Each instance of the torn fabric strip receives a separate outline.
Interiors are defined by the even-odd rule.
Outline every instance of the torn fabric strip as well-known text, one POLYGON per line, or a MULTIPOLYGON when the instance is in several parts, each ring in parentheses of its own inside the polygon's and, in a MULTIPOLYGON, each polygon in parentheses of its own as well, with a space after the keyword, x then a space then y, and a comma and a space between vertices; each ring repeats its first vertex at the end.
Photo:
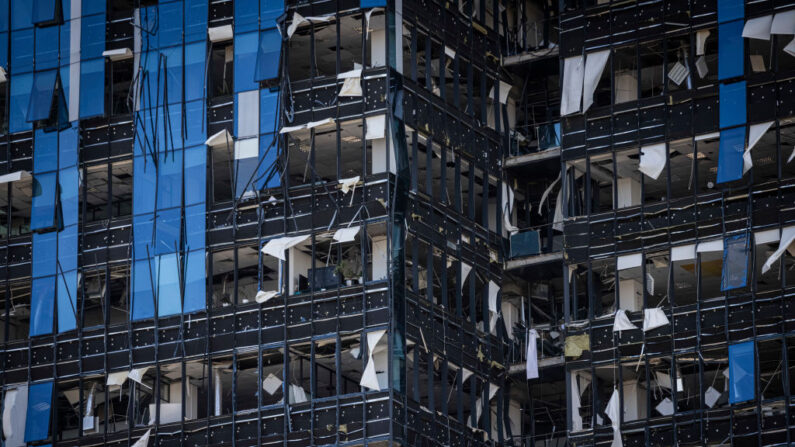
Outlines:
POLYGON ((664 169, 666 165, 666 144, 663 143, 656 144, 642 147, 641 150, 640 161, 638 170, 652 179, 657 180, 664 169))
POLYGON ((527 341, 526 364, 526 377, 528 380, 538 378, 539 376, 538 367, 537 344, 538 334, 535 329, 530 329, 528 333, 527 341))
POLYGON ((568 57, 564 61, 563 85, 561 95, 561 104, 560 115, 563 116, 574 113, 579 112, 583 86, 584 71, 583 56, 568 57))
POLYGON ((601 78, 611 51, 605 50, 587 54, 585 63, 582 99, 583 105, 582 109, 583 113, 589 109, 593 102, 593 96, 597 87, 598 83, 601 78))

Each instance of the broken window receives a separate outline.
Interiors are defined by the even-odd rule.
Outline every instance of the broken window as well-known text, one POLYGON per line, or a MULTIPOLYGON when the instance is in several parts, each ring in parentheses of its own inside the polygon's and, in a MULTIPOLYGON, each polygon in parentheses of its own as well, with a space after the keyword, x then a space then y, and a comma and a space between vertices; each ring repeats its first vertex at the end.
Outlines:
POLYGON ((617 104, 638 100, 638 71, 636 50, 635 46, 615 48, 613 58, 614 82, 614 103, 617 104))
MULTIPOLYGON (((749 139, 746 151, 750 151, 750 157, 752 162, 752 166, 748 166, 747 159, 749 155, 744 153, 744 165, 743 169, 744 173, 748 168, 752 168, 753 183, 758 185, 777 180, 778 176, 778 164, 779 157, 777 149, 776 134, 776 129, 774 121, 764 123, 751 125, 748 132, 749 139)), ((787 147, 782 144, 782 150, 781 159, 788 158, 790 154, 786 153, 787 147)))
POLYGON ((29 331, 31 311, 31 281, 29 280, 10 281, 2 286, 2 309, 0 309, 0 315, 4 315, 0 322, 0 329, 4 335, 7 327, 8 332, 8 337, 6 341, 11 342, 29 339, 29 331), (6 309, 9 311, 6 315, 6 309))
POLYGON ((693 155, 696 159, 695 163, 697 167, 696 172, 696 178, 695 182, 697 186, 696 191, 699 194, 711 192, 716 187, 718 174, 719 150, 719 139, 717 135, 708 135, 700 138, 696 136, 696 151, 693 155))
POLYGON ((229 95, 233 93, 234 67, 234 47, 231 41, 211 43, 210 58, 208 65, 208 91, 211 98, 229 95))
POLYGON ((609 258, 592 261, 591 266, 591 272, 589 286, 591 291, 590 295, 593 302, 593 316, 601 316, 611 314, 616 310, 616 267, 614 258, 609 258))
POLYGON ((645 288, 647 296, 646 304, 646 308, 656 308, 668 303, 668 287, 670 268, 668 252, 659 252, 657 253, 651 253, 646 256, 646 263, 645 288))
POLYGON ((697 88, 716 83, 718 76, 718 30, 715 28, 708 29, 701 29, 695 32, 695 39, 696 45, 694 59, 694 71, 695 75, 691 78, 694 80, 694 87, 697 88))
POLYGON ((31 197, 33 181, 31 175, 26 171, 18 171, 0 177, 0 238, 12 237, 22 235, 30 232, 31 197))
POLYGON ((670 93, 691 89, 693 84, 692 79, 696 75, 696 71, 692 65, 694 52, 691 51, 689 35, 678 37, 671 37, 665 40, 666 48, 666 68, 665 79, 667 87, 667 91, 670 93))
POLYGON ((618 275, 618 305, 617 309, 621 309, 631 312, 636 312, 643 309, 645 277, 643 277, 642 264, 643 256, 641 252, 636 254, 626 255, 618 257, 617 263, 618 275))
MULTIPOLYGON (((110 107, 111 115, 125 115, 131 112, 130 106, 132 102, 132 94, 131 87, 134 74, 134 70, 133 57, 116 60, 111 59, 110 67, 108 75, 110 80, 108 82, 110 94, 110 107)), ((201 69, 203 72, 204 68, 202 65, 201 69)))
POLYGON ((663 72, 664 58, 663 42, 659 40, 648 42, 643 42, 639 44, 639 50, 640 66, 638 72, 640 76, 640 98, 650 98, 662 95, 665 82, 665 76, 663 72))
POLYGON ((697 246, 697 250, 699 263, 698 268, 698 283, 700 287, 699 296, 701 301, 721 296, 721 282, 723 266, 724 245, 722 239, 705 242, 700 242, 697 246))
POLYGON ((760 231, 754 234, 754 261, 757 294, 778 290, 782 287, 782 282, 780 265, 777 260, 771 264, 770 268, 763 272, 764 260, 769 259, 779 246, 780 231, 777 227, 770 230, 760 231))
MULTIPOLYGON (((689 138, 668 143, 669 150, 668 159, 668 163, 670 175, 670 193, 669 195, 671 199, 680 198, 694 193, 693 184, 695 180, 695 172, 697 155, 694 151, 693 138, 689 138)), ((659 177, 657 182, 652 183, 650 186, 654 189, 658 182, 666 182, 664 174, 659 177)))
MULTIPOLYGON (((614 176, 613 158, 612 154, 603 154, 589 157, 589 176, 591 187, 590 213, 599 213, 609 211, 614 208, 614 176)), ((631 199, 631 189, 630 194, 626 199, 631 199)))

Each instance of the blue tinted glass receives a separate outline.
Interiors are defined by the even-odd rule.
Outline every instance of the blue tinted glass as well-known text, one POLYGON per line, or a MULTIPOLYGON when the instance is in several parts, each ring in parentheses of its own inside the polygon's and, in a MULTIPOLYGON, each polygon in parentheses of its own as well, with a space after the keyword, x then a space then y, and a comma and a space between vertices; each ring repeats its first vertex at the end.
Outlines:
POLYGON ((206 202, 206 146, 199 146, 191 148, 185 149, 185 201, 186 205, 191 205, 206 202))
POLYGON ((185 41, 190 42, 203 41, 206 39, 207 31, 208 5, 207 0, 193 0, 185 3, 186 11, 186 24, 185 41))
POLYGON ((57 279, 57 323, 58 332, 60 333, 76 329, 77 313, 77 270, 59 272, 57 279))
POLYGON ((137 154, 134 158, 133 174, 133 214, 138 215, 144 213, 152 213, 155 209, 155 201, 151 199, 156 196, 156 192, 155 187, 157 171, 153 161, 150 156, 141 156, 137 154))
POLYGON ((33 43, 34 39, 34 29, 25 29, 27 30, 11 31, 10 69, 10 73, 15 74, 28 72, 33 70, 34 47, 33 43))
POLYGON ((76 166, 71 168, 60 170, 59 177, 60 207, 62 222, 62 226, 77 225, 79 214, 79 172, 76 166))
POLYGON ((158 209, 162 209, 180 206, 182 203, 182 150, 176 150, 160 155, 160 164, 158 172, 159 176, 157 188, 157 205, 158 209))
POLYGON ((80 93, 79 116, 81 119, 91 117, 104 115, 104 109, 105 103, 104 98, 105 86, 104 88, 105 74, 105 63, 104 59, 95 59, 91 60, 82 60, 80 64, 80 93))
MULTIPOLYGON (((0 14, 0 31, 8 31, 9 27, 9 19, 8 14, 0 14)), ((9 0, 0 0, 0 11, 8 11, 9 4, 9 0)))
POLYGON ((259 157, 247 157, 249 158, 236 159, 234 162, 235 174, 235 194, 237 198, 253 197, 255 187, 257 180, 254 173, 258 170, 259 157))
POLYGON ((154 250, 152 246, 154 236, 154 214, 144 214, 133 216, 133 255, 135 260, 146 259, 154 255, 154 250))
POLYGON ((33 278, 31 288, 31 306, 30 329, 30 337, 40 335, 51 334, 53 329, 53 323, 55 287, 55 276, 48 276, 41 278, 33 278))
POLYGON ((106 0, 81 0, 81 11, 82 15, 89 15, 102 13, 104 14, 106 10, 106 0))
POLYGON ((79 127, 75 124, 58 133, 58 159, 59 168, 77 167, 78 159, 79 127))
POLYGON ((184 142, 185 146, 203 145, 206 139, 205 109, 206 109, 203 101, 193 101, 186 104, 186 137, 184 142))
POLYGON ((205 245, 206 230, 205 205, 203 204, 190 206, 185 208, 186 222, 185 221, 186 235, 186 250, 204 249, 205 245))
POLYGON ((18 74, 11 77, 10 81, 11 94, 9 104, 9 132, 13 133, 32 129, 32 124, 27 122, 26 118, 30 97, 30 93, 33 83, 33 73, 18 74))
POLYGON ((185 91, 186 101, 198 100, 204 98, 204 88, 205 84, 204 80, 206 49, 205 41, 189 44, 185 46, 185 91))
POLYGON ((159 44, 160 48, 164 48, 182 44, 183 2, 162 3, 162 1, 159 5, 159 16, 158 14, 159 27, 158 31, 159 37, 159 44))
POLYGON ((259 7, 258 0, 236 0, 234 4, 235 32, 243 33, 258 29, 259 7))
POLYGON ((179 269, 179 259, 176 253, 160 255, 159 264, 158 291, 158 315, 162 317, 181 313, 182 306, 179 280, 181 276, 179 269))
POLYGON ((721 290, 725 291, 738 288, 745 287, 747 282, 748 252, 748 237, 744 234, 726 238, 724 244, 722 283, 721 290))
POLYGON ((360 0, 360 8, 385 7, 386 5, 386 0, 360 0))
POLYGON ((721 131, 720 136, 717 182, 720 183, 742 179, 743 157, 745 142, 745 126, 737 128, 721 131))
POLYGON ((55 26, 36 28, 35 33, 36 37, 35 54, 35 70, 38 71, 56 68, 58 66, 59 52, 59 27, 55 26))
POLYGON ((260 32, 259 46, 256 64, 255 80, 262 81, 278 78, 279 74, 281 49, 281 35, 278 29, 274 28, 260 32))
POLYGON ((719 25, 718 36, 718 79, 721 80, 744 75, 744 40, 742 37, 742 32, 744 25, 742 19, 737 21, 726 23, 719 25))
POLYGON ((274 141, 275 133, 270 134, 266 134, 260 137, 260 158, 263 160, 258 169, 258 189, 278 187, 281 183, 279 177, 275 170, 277 158, 277 150, 274 141))
POLYGON ((162 106, 149 112, 152 119, 155 120, 155 114, 160 119, 157 128, 157 150, 162 154, 168 152, 169 156, 173 152, 175 148, 180 148, 182 145, 182 121, 181 119, 182 103, 174 103, 168 106, 169 116, 164 116, 162 106))
POLYGON ((718 19, 719 23, 744 18, 744 0, 721 0, 716 2, 718 6, 718 19))
POLYGON ((27 118, 27 122, 32 122, 46 119, 50 116, 57 77, 57 70, 50 70, 48 71, 35 73, 33 86, 31 90, 27 118))
POLYGON ((252 90, 258 88, 258 83, 254 81, 254 75, 257 59, 257 53, 259 37, 257 31, 244 34, 236 34, 234 38, 234 91, 238 92, 252 90))
POLYGON ((270 89, 260 89, 260 133, 273 133, 278 126, 277 122, 279 103, 279 97, 280 93, 278 89, 268 90, 270 89))
POLYGON ((261 29, 271 28, 276 26, 276 20, 284 11, 284 0, 260 0, 260 25, 261 29))
POLYGON ((53 382, 46 382, 29 385, 28 389, 25 431, 25 442, 32 442, 42 440, 48 438, 51 419, 51 410, 53 398, 53 382))
POLYGON ((157 237, 155 245, 155 255, 167 254, 176 252, 180 250, 181 220, 181 208, 175 208, 157 212, 156 227, 156 233, 157 237))
POLYGON ((8 61, 8 32, 0 32, 0 66, 7 67, 8 61))
MULTIPOLYGON (((62 67, 68 67, 70 63, 70 40, 71 32, 70 27, 71 23, 67 21, 58 27, 59 31, 60 55, 61 55, 59 65, 62 67)), ((62 78, 64 77, 62 71, 62 78)), ((65 20, 69 20, 66 17, 65 20)))
POLYGON ((33 159, 34 157, 34 172, 38 173, 57 170, 58 166, 58 132, 46 132, 42 129, 36 129, 35 134, 33 159))
POLYGON ((61 231, 57 233, 58 237, 57 245, 58 249, 58 264, 57 272, 60 273, 77 269, 78 241, 78 236, 77 225, 71 225, 73 226, 66 227, 61 231))
POLYGON ((33 0, 32 23, 37 24, 46 24, 54 22, 57 19, 56 8, 60 6, 60 0, 33 0))
POLYGON ((54 228, 56 224, 55 218, 56 194, 56 173, 52 172, 50 173, 38 174, 34 176, 33 183, 33 190, 30 226, 31 230, 46 230, 54 228))
POLYGON ((729 346, 729 359, 730 403, 736 403, 754 399, 755 395, 755 372, 754 349, 754 342, 746 342, 729 346))
POLYGON ((17 29, 32 27, 32 9, 33 3, 29 0, 12 0, 11 7, 12 12, 11 17, 11 21, 12 29, 17 29))
POLYGON ((730 127, 746 123, 746 81, 729 84, 720 84, 719 93, 720 128, 730 127))
MULTIPOLYGON (((177 46, 160 52, 166 57, 167 83, 164 87, 168 92, 168 100, 169 104, 180 103, 182 100, 182 88, 183 68, 182 56, 183 46, 177 46)), ((171 122, 175 129, 179 129, 179 121, 171 122)))
POLYGON ((206 305, 205 291, 206 287, 205 258, 205 250, 193 250, 188 253, 185 269, 185 289, 183 311, 187 313, 205 309, 206 305))
POLYGON ((149 260, 141 260, 133 262, 132 275, 132 300, 131 304, 132 308, 131 316, 132 320, 139 320, 153 317, 155 308, 153 289, 153 285, 156 284, 157 264, 157 257, 154 257, 149 260))
POLYGON ((57 245, 57 232, 50 232, 48 233, 34 233, 32 240, 32 276, 35 278, 54 275, 56 274, 56 253, 53 248, 57 245))
POLYGON ((81 19, 81 59, 90 59, 102 57, 102 54, 105 49, 106 20, 104 14, 97 14, 88 16, 84 15, 81 19))

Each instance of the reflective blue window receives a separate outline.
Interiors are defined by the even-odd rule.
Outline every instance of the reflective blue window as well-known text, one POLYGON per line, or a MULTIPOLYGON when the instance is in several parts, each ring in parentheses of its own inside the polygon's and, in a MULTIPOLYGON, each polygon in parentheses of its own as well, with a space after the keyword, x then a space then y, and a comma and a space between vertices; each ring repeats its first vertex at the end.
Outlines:
POLYGON ((754 342, 746 342, 729 346, 729 371, 730 393, 729 402, 734 403, 746 401, 754 399, 755 395, 755 375, 754 342))
POLYGON ((57 267, 56 263, 57 259, 55 250, 53 248, 57 243, 57 232, 49 232, 47 233, 34 233, 32 240, 32 275, 34 278, 55 275, 57 267))
POLYGON ((204 249, 189 251, 187 258, 185 269, 185 288, 183 310, 186 313, 202 310, 206 308, 206 280, 205 265, 206 259, 204 249))
POLYGON ((236 34, 234 37, 234 91, 238 92, 256 89, 260 86, 254 79, 255 69, 257 61, 257 51, 259 44, 259 37, 257 31, 244 34, 236 34))
POLYGON ((263 29, 277 27, 276 20, 284 11, 284 0, 260 0, 260 28, 263 29))
POLYGON ((52 172, 50 173, 38 174, 34 176, 33 183, 33 190, 30 226, 31 230, 47 230, 54 229, 57 223, 56 218, 56 210, 57 190, 56 173, 52 172))
POLYGON ((270 134, 266 134, 260 137, 260 157, 262 161, 259 166, 258 171, 257 187, 260 189, 278 187, 280 184, 280 180, 276 167, 277 156, 276 141, 274 138, 277 136, 274 132, 270 134))
POLYGON ((742 178, 743 161, 743 156, 745 144, 745 126, 732 129, 726 130, 720 132, 719 154, 717 182, 720 183, 737 180, 742 178))
POLYGON ((106 4, 105 0, 81 0, 81 12, 84 16, 87 15, 102 13, 106 12, 106 4))
MULTIPOLYGON (((9 27, 9 19, 8 14, 0 14, 0 31, 8 31, 9 27)), ((9 0, 0 0, 0 11, 8 11, 9 5, 9 0)))
POLYGON ((718 21, 721 23, 733 20, 744 18, 744 0, 721 0, 716 2, 718 7, 718 21))
POLYGON ((17 29, 27 28, 32 26, 32 9, 33 3, 29 0, 12 0, 11 7, 13 14, 11 14, 11 21, 12 29, 16 30, 17 29))
POLYGON ((133 202, 133 213, 136 215, 155 212, 155 201, 150 199, 156 197, 156 191, 155 187, 157 170, 152 159, 149 155, 145 156, 140 156, 137 152, 134 158, 133 174, 133 189, 134 193, 133 202))
POLYGON ((53 399, 53 382, 48 382, 28 385, 27 407, 25 429, 25 442, 33 442, 47 439, 49 435, 51 419, 51 410, 53 399))
POLYGON ((175 252, 170 254, 165 254, 159 257, 158 296, 158 315, 162 317, 181 313, 182 306, 179 280, 181 276, 179 269, 179 258, 175 252))
POLYGON ((204 41, 190 44, 185 46, 185 57, 186 61, 185 68, 185 91, 186 101, 192 101, 202 99, 206 93, 204 92, 205 84, 204 76, 205 70, 206 46, 204 41))
POLYGON ((9 68, 11 74, 25 73, 33 70, 34 48, 34 31, 31 27, 31 29, 12 31, 11 34, 10 64, 9 68))
POLYGON ((81 19, 81 59, 92 59, 101 57, 105 47, 106 22, 104 14, 97 14, 93 15, 83 15, 81 19))
POLYGON ((11 77, 9 81, 11 91, 9 105, 9 132, 14 133, 32 129, 32 124, 26 121, 26 117, 30 99, 30 93, 33 83, 33 73, 18 74, 11 77))
MULTIPOLYGON (((60 169, 77 166, 78 162, 79 125, 75 124, 58 133, 58 152, 59 156, 58 165, 60 169)), ((36 171, 42 171, 45 169, 38 169, 37 166, 36 171)))
POLYGON ((238 32, 243 33, 259 29, 258 28, 259 8, 258 0, 235 0, 234 5, 235 31, 238 32))
POLYGON ((138 260, 133 263, 132 274, 132 287, 131 320, 137 320, 154 317, 155 304, 153 290, 153 285, 156 284, 157 266, 157 257, 153 257, 149 260, 138 260))
POLYGON ((193 0, 185 3, 186 9, 186 20, 185 41, 190 42, 205 41, 207 34, 208 5, 207 0, 193 0))
POLYGON ((279 99, 280 91, 277 89, 260 89, 260 133, 274 133, 278 126, 277 117, 278 119, 279 99))
POLYGON ((360 0, 360 8, 385 7, 386 7, 386 0, 360 0))
POLYGON ((8 66, 8 32, 0 32, 0 66, 7 68, 8 66))
POLYGON ((77 167, 61 170, 59 176, 59 199, 60 225, 63 227, 77 224, 79 215, 79 173, 77 167))
POLYGON ((260 32, 259 47, 257 56, 255 76, 255 81, 263 81, 277 78, 279 75, 281 48, 281 34, 276 28, 267 30, 260 32))
POLYGON ((39 25, 45 25, 55 23, 59 18, 60 0, 33 0, 32 23, 39 25))
POLYGON ((86 60, 81 61, 80 66, 80 92, 79 117, 82 119, 91 117, 104 115, 105 107, 104 95, 105 89, 105 61, 102 57, 98 59, 86 60))
POLYGON ((184 2, 176 2, 166 3, 160 2, 158 6, 159 12, 158 18, 159 24, 158 29, 159 47, 164 48, 176 45, 182 45, 183 3, 184 2))
POLYGON ((191 206, 185 208, 186 222, 185 221, 186 233, 186 250, 204 249, 206 233, 205 203, 191 206))
POLYGON ((742 32, 744 25, 743 20, 738 20, 733 22, 725 23, 719 25, 718 34, 718 79, 721 80, 744 75, 744 40, 742 37, 742 32))
POLYGON ((185 205, 192 205, 206 202, 206 170, 206 146, 199 146, 185 149, 185 205))
MULTIPOLYGON (((77 261, 78 249, 78 233, 76 224, 71 226, 66 227, 61 231, 57 233, 58 243, 57 241, 58 253, 58 264, 57 273, 61 274, 65 272, 77 270, 78 265, 77 261)), ((52 251, 53 246, 49 247, 52 251)))
POLYGON ((182 203, 182 150, 176 150, 160 155, 160 165, 158 170, 157 201, 157 205, 158 209, 162 209, 180 206, 182 203))
POLYGON ((57 69, 41 72, 35 73, 33 85, 31 90, 27 116, 27 121, 31 122, 43 120, 49 118, 53 103, 53 99, 58 75, 57 69))
MULTIPOLYGON (((253 157, 241 158, 234 160, 235 188, 235 196, 238 198, 253 196, 256 185, 258 180, 256 174, 258 168, 259 156, 253 157)), ((257 149, 256 142, 254 148, 257 149)))
POLYGON ((35 134, 33 159, 34 157, 34 172, 43 172, 58 170, 58 140, 59 134, 56 132, 46 132, 42 129, 36 129, 35 134))
MULTIPOLYGON (((183 69, 184 69, 182 56, 183 46, 177 46, 165 50, 161 50, 161 54, 165 56, 166 62, 167 83, 163 86, 167 91, 169 104, 181 103, 182 99, 182 91, 183 69)), ((178 130, 180 121, 172 121, 172 126, 178 130)), ((175 109, 180 110, 181 105, 175 109)), ((181 134, 177 130, 176 134, 181 134)))
POLYGON ((744 234, 725 238, 724 247, 722 281, 721 291, 725 291, 745 287, 747 283, 748 259, 748 253, 749 249, 748 242, 748 237, 744 234))
POLYGON ((59 57, 59 27, 55 26, 39 28, 35 30, 36 39, 35 52, 35 70, 39 71, 51 69, 58 67, 59 57))
POLYGON ((154 214, 147 214, 137 215, 133 216, 133 237, 134 241, 133 248, 133 255, 135 260, 147 259, 149 257, 154 256, 154 250, 152 243, 154 236, 154 214))
POLYGON ((721 128, 732 127, 746 123, 746 81, 727 84, 720 84, 719 93, 719 115, 721 128))
POLYGON ((40 278, 33 278, 31 288, 31 300, 30 333, 30 337, 41 335, 51 334, 53 330, 53 319, 55 307, 54 301, 56 285, 56 276, 48 276, 40 278))
POLYGON ((57 277, 57 323, 58 332, 60 333, 76 329, 77 313, 77 270, 61 272, 57 277))
POLYGON ((174 208, 168 210, 158 211, 156 221, 156 232, 155 255, 173 253, 180 250, 181 220, 181 208, 174 208))
POLYGON ((202 100, 189 102, 185 104, 186 112, 186 137, 184 142, 185 146, 205 145, 203 144, 206 139, 206 133, 207 127, 205 123, 205 114, 206 108, 202 100))

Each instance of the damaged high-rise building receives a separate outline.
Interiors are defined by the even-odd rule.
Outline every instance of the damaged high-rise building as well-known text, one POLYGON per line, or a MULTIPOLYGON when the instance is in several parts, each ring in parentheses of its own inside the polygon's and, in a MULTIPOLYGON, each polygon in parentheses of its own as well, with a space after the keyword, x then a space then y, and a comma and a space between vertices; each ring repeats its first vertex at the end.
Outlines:
POLYGON ((0 446, 266 445, 271 446, 550 446, 787 445, 795 442, 795 275, 795 5, 792 0, 456 0, 0 0, 0 446))

